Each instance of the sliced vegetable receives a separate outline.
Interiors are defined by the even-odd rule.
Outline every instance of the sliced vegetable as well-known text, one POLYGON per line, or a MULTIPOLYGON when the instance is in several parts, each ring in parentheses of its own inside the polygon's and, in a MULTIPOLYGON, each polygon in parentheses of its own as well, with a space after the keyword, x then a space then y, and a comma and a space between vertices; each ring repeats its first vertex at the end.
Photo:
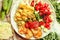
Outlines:
POLYGON ((40 27, 41 25, 45 25, 46 24, 42 21, 39 22, 40 27))
POLYGON ((8 0, 3 0, 3 9, 6 10, 7 10, 8 6, 8 0))
POLYGON ((11 7, 13 0, 9 0, 8 3, 9 1, 6 13, 7 15, 11 7))
POLYGON ((37 21, 32 21, 34 22, 28 21, 25 25, 26 28, 34 29, 39 27, 39 22, 37 21))
POLYGON ((5 11, 2 11, 1 18, 2 16, 2 20, 4 20, 5 16, 5 11))
POLYGON ((44 18, 43 18, 46 23, 48 23, 52 22, 51 18, 48 16, 44 16, 44 18))
POLYGON ((45 28, 50 29, 50 24, 49 23, 45 23, 45 28))
POLYGON ((3 0, 3 1, 1 0, 0 4, 2 2, 3 3, 1 6, 3 7, 0 7, 0 9, 2 8, 2 10, 0 10, 0 17, 3 21, 7 13, 7 15, 10 9, 11 6, 12 5, 13 0, 3 0), (3 11, 1 12, 1 11, 3 11))
POLYGON ((36 17, 36 18, 38 21, 42 18, 39 14, 39 13, 35 11, 35 13, 34 13, 36 17))
POLYGON ((34 7, 34 0, 32 0, 31 5, 32 6, 34 7))
POLYGON ((36 11, 39 11, 40 7, 41 6, 37 5, 35 7, 36 11))
POLYGON ((38 10, 43 6, 41 2, 40 2, 36 4, 35 7, 36 11, 40 11, 38 10))

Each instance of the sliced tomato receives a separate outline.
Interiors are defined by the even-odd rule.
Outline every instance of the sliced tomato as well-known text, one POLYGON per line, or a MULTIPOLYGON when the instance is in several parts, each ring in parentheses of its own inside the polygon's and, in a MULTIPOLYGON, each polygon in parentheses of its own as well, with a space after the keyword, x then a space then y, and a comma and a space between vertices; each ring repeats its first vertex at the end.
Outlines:
POLYGON ((36 12, 37 11, 39 11, 40 7, 39 5, 35 5, 36 12))
POLYGON ((44 5, 40 2, 39 1, 37 5, 41 6, 40 7, 40 8, 44 5))
POLYGON ((31 2, 31 6, 35 7, 34 6, 34 0, 31 2))
POLYGON ((26 28, 29 28, 29 24, 27 22, 25 25, 26 28))
POLYGON ((42 7, 42 3, 40 2, 38 2, 35 6, 36 11, 40 11, 38 10, 42 7))
MULTIPOLYGON (((39 10, 40 15, 42 16, 46 15, 50 15, 51 13, 49 7, 48 8, 49 5, 45 3, 45 4, 42 5, 39 10)), ((40 2, 40 4, 41 4, 41 3, 40 2)))
POLYGON ((50 15, 51 14, 50 10, 45 8, 40 8, 42 9, 38 11, 40 12, 44 15, 50 15))
POLYGON ((45 28, 50 29, 50 24, 49 23, 45 23, 45 28))
POLYGON ((33 29, 39 27, 39 22, 37 21, 30 22, 30 21, 26 23, 25 26, 27 28, 33 29))
POLYGON ((44 3, 43 7, 48 8, 49 5, 46 3, 44 3))
POLYGON ((39 24, 40 26, 46 24, 42 21, 40 21, 39 24))
POLYGON ((48 23, 52 22, 51 18, 48 16, 44 16, 44 19, 46 23, 48 23))
POLYGON ((39 9, 40 16, 44 16, 45 14, 45 9, 43 8, 42 7, 40 11, 39 9))
POLYGON ((33 24, 34 29, 35 28, 39 27, 39 22, 38 21, 34 21, 33 24))
POLYGON ((52 14, 51 13, 48 9, 45 14, 48 15, 52 14))
POLYGON ((43 16, 43 13, 41 12, 38 13, 40 14, 38 15, 43 16))
POLYGON ((25 27, 28 28, 33 24, 31 23, 33 22, 29 21, 25 23, 25 27))

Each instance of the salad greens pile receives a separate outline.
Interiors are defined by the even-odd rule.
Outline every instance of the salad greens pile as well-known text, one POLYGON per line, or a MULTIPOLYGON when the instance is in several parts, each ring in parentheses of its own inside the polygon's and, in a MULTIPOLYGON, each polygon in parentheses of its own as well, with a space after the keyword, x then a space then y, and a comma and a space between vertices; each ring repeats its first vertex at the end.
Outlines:
POLYGON ((56 18, 59 23, 60 23, 60 2, 57 0, 49 0, 55 9, 56 14, 56 18))
POLYGON ((51 32, 51 33, 44 37, 45 38, 37 39, 40 40, 60 40, 56 32, 51 32))

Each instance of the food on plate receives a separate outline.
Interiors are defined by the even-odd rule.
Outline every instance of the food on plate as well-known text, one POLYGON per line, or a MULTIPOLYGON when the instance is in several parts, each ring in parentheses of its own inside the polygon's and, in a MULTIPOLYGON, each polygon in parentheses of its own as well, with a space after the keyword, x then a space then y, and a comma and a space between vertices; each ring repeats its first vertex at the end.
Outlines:
POLYGON ((10 39, 8 38, 12 37, 13 34, 12 33, 11 24, 7 23, 9 22, 4 22, 0 21, 0 39, 10 39))
POLYGON ((32 29, 33 34, 35 38, 40 38, 42 34, 41 28, 39 27, 36 29, 32 29))
POLYGON ((34 0, 31 2, 31 6, 34 6, 34 0))
POLYGON ((9 13, 13 0, 2 0, 1 3, 2 1, 2 5, 0 13, 2 21, 3 20, 4 20, 6 15, 9 13))
POLYGON ((27 37, 28 39, 34 36, 33 35, 33 34, 31 30, 29 29, 27 29, 25 35, 26 35, 26 39, 27 37))
POLYGON ((45 32, 44 30, 46 29, 46 30, 50 30, 51 26, 51 24, 53 20, 51 19, 51 16, 50 16, 52 13, 49 6, 49 4, 46 3, 43 3, 41 1, 40 2, 34 4, 34 0, 32 1, 33 3, 31 3, 30 5, 28 5, 24 3, 22 3, 18 6, 18 9, 16 11, 15 15, 14 15, 14 19, 18 27, 18 31, 21 35, 25 35, 25 36, 28 39, 32 38, 33 36, 34 38, 41 38, 43 34, 43 32, 45 32), (43 29, 42 26, 44 27, 44 30, 42 30, 43 29), (42 32, 43 31, 43 32, 42 32))

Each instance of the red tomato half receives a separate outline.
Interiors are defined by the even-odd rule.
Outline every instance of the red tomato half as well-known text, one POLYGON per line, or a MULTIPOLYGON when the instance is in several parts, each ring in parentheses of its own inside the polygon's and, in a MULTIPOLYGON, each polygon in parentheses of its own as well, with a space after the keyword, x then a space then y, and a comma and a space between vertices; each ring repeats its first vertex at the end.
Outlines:
POLYGON ((40 7, 39 5, 35 5, 36 12, 37 11, 39 11, 40 7))
POLYGON ((47 24, 48 23, 52 22, 51 18, 48 16, 44 16, 44 20, 47 24))
POLYGON ((26 28, 29 28, 29 24, 27 22, 25 25, 26 28))
POLYGON ((40 26, 46 24, 42 21, 40 21, 39 24, 40 26))
POLYGON ((40 11, 38 10, 42 7, 42 3, 40 1, 39 3, 35 5, 35 6, 36 11, 40 11))
POLYGON ((50 24, 49 23, 45 23, 45 28, 50 29, 50 24))
POLYGON ((31 24, 34 24, 32 25, 34 29, 35 28, 39 27, 39 22, 37 21, 35 21, 31 24))
POLYGON ((31 6, 35 7, 34 6, 34 0, 31 2, 31 6))
POLYGON ((33 29, 39 27, 39 22, 37 21, 30 22, 30 21, 26 23, 25 26, 27 28, 28 28, 32 29, 33 27, 33 29))

